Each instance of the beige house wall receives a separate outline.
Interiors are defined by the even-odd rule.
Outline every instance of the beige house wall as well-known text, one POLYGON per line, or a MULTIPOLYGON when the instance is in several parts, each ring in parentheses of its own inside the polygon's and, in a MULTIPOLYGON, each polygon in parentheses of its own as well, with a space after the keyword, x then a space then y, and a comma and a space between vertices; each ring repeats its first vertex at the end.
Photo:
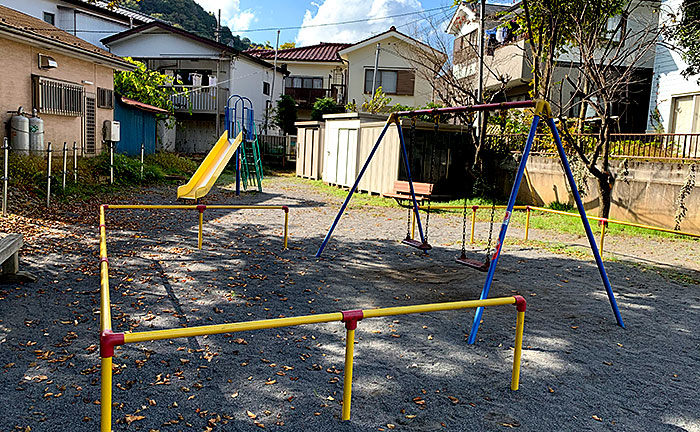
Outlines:
MULTIPOLYGON (((433 100, 433 90, 431 84, 425 77, 429 74, 428 70, 417 62, 408 60, 419 50, 416 46, 408 44, 392 35, 380 40, 380 52, 379 69, 393 69, 416 70, 414 92, 413 96, 397 95, 388 95, 392 99, 391 104, 400 104, 412 106, 422 106, 433 100)), ((359 108, 363 102, 365 97, 369 98, 371 95, 364 93, 364 79, 365 69, 373 69, 375 63, 376 43, 360 48, 355 49, 341 56, 349 61, 348 82, 348 102, 355 100, 359 108)))
MULTIPOLYGON (((690 165, 684 164, 640 162, 630 161, 628 165, 629 173, 627 181, 619 180, 614 184, 610 219, 621 220, 673 229, 675 224, 674 219, 677 205, 675 201, 689 171, 690 165)), ((549 158, 532 155, 528 160, 526 173, 521 184, 517 199, 521 202, 537 206, 547 205, 555 201, 563 203, 573 204, 573 197, 560 162, 557 158, 549 158)), ((685 205, 689 210, 681 225, 681 230, 700 234, 700 189, 696 187, 686 198, 685 205)), ((583 199, 584 207, 589 215, 596 216, 600 205, 596 180, 589 175, 586 181, 588 193, 583 199)))
MULTIPOLYGON (((97 95, 97 87, 113 89, 113 68, 96 63, 71 57, 51 50, 39 49, 29 45, 0 37, 0 56, 3 60, 0 65, 0 117, 4 125, 13 116, 7 111, 16 111, 21 105, 26 113, 33 109, 32 86, 32 74, 61 80, 84 86, 86 94, 97 95), (57 68, 46 70, 38 69, 38 57, 40 53, 53 57, 58 64, 57 68)), ((55 150, 65 142, 69 143, 70 149, 74 140, 81 149, 84 143, 82 117, 39 114, 44 121, 45 143, 52 142, 55 150)), ((101 151, 102 122, 113 119, 113 110, 96 108, 96 155, 101 151)), ((0 134, 3 138, 6 134, 6 129, 3 127, 0 134)))

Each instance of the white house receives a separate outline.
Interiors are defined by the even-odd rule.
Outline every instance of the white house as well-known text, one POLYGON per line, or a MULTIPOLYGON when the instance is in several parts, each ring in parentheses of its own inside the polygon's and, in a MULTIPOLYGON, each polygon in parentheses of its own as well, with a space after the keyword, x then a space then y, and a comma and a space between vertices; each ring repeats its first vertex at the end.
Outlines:
POLYGON ((139 25, 155 21, 155 19, 146 14, 124 7, 109 7, 107 1, 101 0, 90 2, 83 0, 2 0, 2 5, 42 20, 94 45, 104 49, 101 39, 139 25))
POLYGON ((348 92, 347 102, 355 102, 359 108, 365 98, 370 98, 373 92, 372 83, 375 82, 375 88, 381 86, 383 91, 392 99, 392 104, 399 104, 411 106, 421 106, 434 101, 433 86, 431 82, 437 71, 447 58, 445 54, 429 46, 398 31, 393 26, 388 30, 353 44, 339 51, 340 58, 348 64, 347 78, 348 92), (376 57, 379 49, 377 76, 374 80, 374 69, 376 57))
POLYGON ((184 84, 183 89, 189 90, 189 97, 182 95, 174 98, 178 123, 175 140, 175 149, 185 152, 205 152, 212 147, 223 126, 224 110, 229 95, 240 95, 251 100, 255 114, 255 123, 259 134, 270 123, 266 116, 266 109, 274 104, 282 93, 286 70, 261 59, 238 51, 228 46, 173 26, 154 21, 108 37, 101 40, 111 52, 120 56, 127 56, 146 63, 148 68, 172 76, 178 76, 184 84))
MULTIPOLYGON (((660 43, 656 45, 656 53, 655 57, 647 127, 647 132, 656 132, 661 130, 667 133, 685 134, 690 133, 700 133, 700 86, 698 82, 699 76, 691 76, 685 77, 681 74, 688 66, 681 57, 680 53, 671 49, 666 44, 660 43)), ((660 23, 674 22, 680 14, 682 0, 663 0, 660 12, 660 23)))
POLYGON ((277 54, 274 50, 262 49, 245 51, 252 55, 272 62, 277 55, 278 64, 285 65, 290 74, 284 81, 284 93, 294 98, 297 103, 297 116, 299 120, 310 120, 311 109, 317 99, 327 97, 333 98, 340 105, 347 103, 346 80, 347 67, 337 52, 351 45, 347 43, 327 43, 323 42, 315 45, 278 50, 277 54))

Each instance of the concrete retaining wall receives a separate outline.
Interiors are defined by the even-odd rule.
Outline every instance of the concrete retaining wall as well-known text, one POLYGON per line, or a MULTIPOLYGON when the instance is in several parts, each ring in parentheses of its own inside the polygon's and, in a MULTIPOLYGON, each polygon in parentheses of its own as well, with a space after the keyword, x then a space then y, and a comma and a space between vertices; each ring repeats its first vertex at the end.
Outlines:
MULTIPOLYGON (((626 182, 619 179, 615 182, 610 218, 673 229, 675 225, 674 217, 677 209, 676 200, 690 170, 691 165, 655 162, 628 162, 629 174, 626 182)), ((558 158, 548 158, 540 156, 529 156, 527 170, 518 194, 518 201, 535 205, 547 205, 556 201, 573 204, 573 199, 560 162, 558 158)), ((685 204, 688 209, 687 214, 681 225, 681 230, 700 234, 700 166, 696 170, 696 186, 685 200, 685 204)), ((598 216, 599 198, 596 179, 590 175, 587 180, 588 195, 583 199, 587 214, 598 216)))

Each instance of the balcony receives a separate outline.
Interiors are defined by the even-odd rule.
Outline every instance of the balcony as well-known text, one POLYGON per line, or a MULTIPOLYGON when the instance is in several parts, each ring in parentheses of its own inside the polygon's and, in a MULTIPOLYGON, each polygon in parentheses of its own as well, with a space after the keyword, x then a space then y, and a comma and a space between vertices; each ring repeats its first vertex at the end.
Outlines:
POLYGON ((333 85, 331 89, 314 88, 285 87, 285 94, 294 98, 300 108, 311 108, 317 99, 327 97, 335 99, 338 104, 344 104, 344 93, 345 85, 333 85))
MULTIPOLYGON (((521 39, 517 41, 488 47, 485 57, 485 88, 492 89, 500 87, 501 83, 497 76, 502 76, 507 79, 506 88, 516 87, 530 81, 532 77, 531 67, 526 57, 530 54, 530 48, 525 39, 521 39)), ((454 73, 457 78, 465 78, 476 79, 478 75, 478 56, 473 53, 456 55, 454 56, 462 60, 454 65, 454 73)))
MULTIPOLYGON (((190 113, 196 113, 215 114, 217 110, 216 106, 217 100, 215 88, 206 88, 191 86, 182 86, 177 88, 181 92, 188 91, 187 95, 183 94, 179 94, 171 97, 176 112, 190 113)), ((228 88, 219 87, 219 112, 223 113, 228 88)))

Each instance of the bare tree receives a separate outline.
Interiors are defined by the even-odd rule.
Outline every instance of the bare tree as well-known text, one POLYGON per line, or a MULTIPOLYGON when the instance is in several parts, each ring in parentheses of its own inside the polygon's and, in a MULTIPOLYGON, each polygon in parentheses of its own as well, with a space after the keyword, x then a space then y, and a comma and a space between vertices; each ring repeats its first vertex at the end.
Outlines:
MULTIPOLYGON (((606 0, 589 0, 582 3, 571 28, 571 41, 566 48, 566 54, 570 59, 569 71, 559 86, 558 98, 553 102, 558 109, 562 135, 596 180, 600 199, 599 216, 607 218, 610 212, 615 176, 610 167, 611 134, 624 111, 635 107, 634 92, 642 86, 650 84, 650 71, 653 66, 654 52, 661 28, 658 24, 658 11, 656 3, 643 0, 635 0, 625 3, 611 14, 611 2, 606 0), (577 124, 574 129, 579 132, 585 115, 589 108, 595 113, 597 133, 594 142, 577 138, 567 126, 565 114, 570 111, 577 111, 577 124)), ((647 115, 645 111, 637 114, 646 119, 647 115)))

